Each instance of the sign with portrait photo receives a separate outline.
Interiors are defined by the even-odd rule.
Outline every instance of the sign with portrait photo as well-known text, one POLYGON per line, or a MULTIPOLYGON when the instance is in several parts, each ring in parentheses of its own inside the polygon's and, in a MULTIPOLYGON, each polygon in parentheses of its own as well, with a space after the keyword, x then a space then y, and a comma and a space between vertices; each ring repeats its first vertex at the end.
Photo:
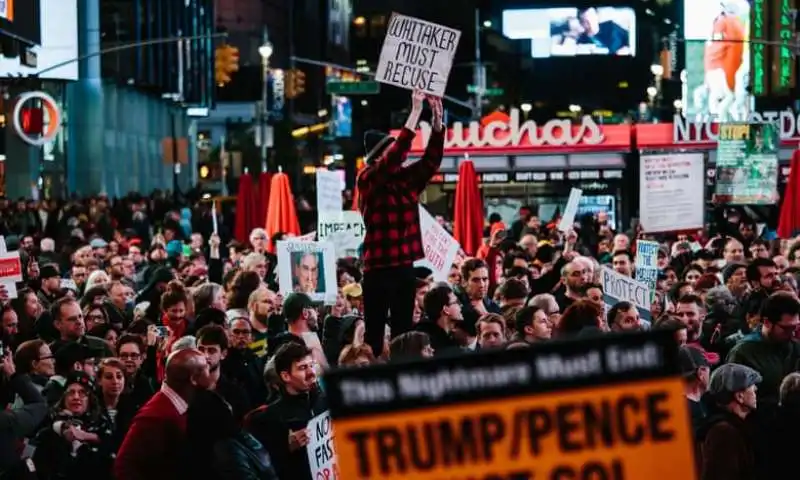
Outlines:
POLYGON ((335 304, 337 291, 335 255, 335 246, 330 242, 299 241, 293 239, 291 240, 277 242, 278 274, 278 280, 281 294, 285 296, 293 292, 299 292, 307 294, 314 302, 323 302, 327 304, 335 304))
POLYGON ((425 93, 440 97, 444 96, 447 83, 453 60, 461 35, 461 31, 430 22, 401 14, 393 13, 390 19, 376 72, 375 80, 410 90, 420 90, 425 93))

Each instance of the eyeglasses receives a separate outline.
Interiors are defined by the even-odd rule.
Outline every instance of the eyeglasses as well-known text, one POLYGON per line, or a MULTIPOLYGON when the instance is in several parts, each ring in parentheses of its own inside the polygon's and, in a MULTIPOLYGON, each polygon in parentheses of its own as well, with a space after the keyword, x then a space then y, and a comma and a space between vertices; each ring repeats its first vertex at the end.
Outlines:
POLYGON ((233 329, 232 332, 235 335, 242 336, 246 336, 251 335, 252 331, 251 330, 243 329, 233 329))
POLYGON ((119 353, 119 358, 123 360, 135 360, 140 358, 142 354, 136 353, 119 353))

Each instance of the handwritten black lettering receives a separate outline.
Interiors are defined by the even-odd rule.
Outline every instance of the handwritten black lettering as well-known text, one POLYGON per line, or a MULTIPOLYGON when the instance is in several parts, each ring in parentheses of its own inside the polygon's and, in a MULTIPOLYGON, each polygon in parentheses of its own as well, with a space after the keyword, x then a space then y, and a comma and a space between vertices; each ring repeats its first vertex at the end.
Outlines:
POLYGON ((413 65, 425 68, 432 68, 437 56, 439 52, 432 49, 406 42, 401 42, 397 47, 394 60, 397 62, 413 65))
POLYGON ((440 438, 439 445, 442 450, 442 464, 445 466, 462 465, 468 462, 474 462, 478 457, 478 445, 475 424, 471 417, 465 417, 458 423, 447 421, 443 421, 439 423, 440 438))
POLYGON ((489 414, 480 415, 480 427, 482 443, 482 457, 487 461, 491 462, 494 455, 494 447, 502 441, 506 433, 504 423, 502 417, 496 414, 489 414))
POLYGON ((403 455, 402 441, 403 437, 399 430, 387 427, 388 428, 382 428, 375 432, 378 456, 379 460, 380 470, 383 475, 387 476, 392 472, 407 473, 408 465, 403 455))
POLYGON ((414 88, 429 92, 434 92, 435 84, 441 81, 438 72, 427 70, 397 62, 387 61, 387 66, 382 80, 392 83, 402 85, 403 87, 414 88))
POLYGON ((668 402, 668 394, 662 391, 648 395, 646 405, 648 424, 648 428, 654 441, 664 442, 672 440, 675 436, 675 432, 669 428, 668 424, 671 418, 671 414, 670 410, 665 403, 668 402))
POLYGON ((455 51, 457 35, 455 31, 436 25, 423 23, 406 17, 398 16, 394 16, 387 31, 387 35, 399 38, 409 42, 418 43, 441 50, 455 51))

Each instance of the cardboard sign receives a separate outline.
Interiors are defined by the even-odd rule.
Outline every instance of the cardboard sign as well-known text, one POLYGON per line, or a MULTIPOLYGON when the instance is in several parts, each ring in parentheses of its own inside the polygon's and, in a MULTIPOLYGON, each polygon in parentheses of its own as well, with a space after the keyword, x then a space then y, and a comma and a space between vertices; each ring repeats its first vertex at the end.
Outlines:
POLYGON ((572 188, 570 194, 567 205, 566 206, 564 212, 558 225, 558 230, 562 232, 566 232, 572 228, 574 224, 579 205, 582 195, 582 189, 572 188))
POLYGON ((603 288, 604 303, 606 308, 606 313, 618 302, 626 301, 636 306, 639 313, 640 318, 647 320, 651 320, 650 307, 650 290, 647 285, 632 278, 622 275, 607 267, 602 267, 601 274, 601 284, 603 288))
POLYGON ((314 302, 324 302, 328 304, 336 304, 337 288, 335 253, 334 244, 326 242, 299 241, 295 239, 277 242, 278 272, 278 281, 281 293, 284 297, 293 292, 299 292, 307 294, 314 302))
POLYGON ((377 81, 411 90, 418 90, 440 97, 444 96, 447 83, 454 56, 462 33, 454 29, 409 16, 393 13, 390 18, 375 77, 377 81))
POLYGON ((338 473, 335 450, 333 441, 334 437, 331 420, 330 412, 325 412, 311 419, 308 424, 307 428, 310 439, 307 447, 307 451, 311 473, 311 480, 334 480, 341 478, 338 473))
POLYGON ((365 236, 365 225, 361 213, 354 211, 344 211, 339 213, 327 212, 319 212, 317 233, 319 241, 326 241, 334 244, 337 258, 352 257, 358 257, 358 250, 362 244, 365 236))
POLYGON ((419 206, 420 224, 423 246, 425 253, 425 258, 415 262, 414 265, 429 268, 433 273, 434 279, 439 282, 447 281, 448 275, 458 253, 460 246, 456 240, 434 219, 424 207, 419 206))
POLYGON ((375 365, 362 368, 333 370, 324 377, 335 433, 334 439, 341 479, 419 480, 654 479, 696 479, 693 438, 678 365, 677 346, 671 331, 655 331, 624 335, 608 335, 590 339, 540 343, 535 349, 499 350, 406 363, 375 365))
POLYGON ((320 169, 316 173, 317 205, 318 212, 342 212, 342 193, 344 187, 341 176, 336 172, 320 169))

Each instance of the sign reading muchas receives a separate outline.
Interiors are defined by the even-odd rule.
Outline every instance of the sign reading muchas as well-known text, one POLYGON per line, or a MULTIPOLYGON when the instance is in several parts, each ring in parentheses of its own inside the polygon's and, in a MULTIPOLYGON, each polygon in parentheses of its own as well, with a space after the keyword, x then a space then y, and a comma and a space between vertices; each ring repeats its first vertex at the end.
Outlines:
POLYGON ((60 109, 55 99, 47 93, 39 91, 25 93, 19 96, 16 100, 12 115, 13 126, 18 136, 27 143, 34 146, 42 146, 52 141, 60 131, 62 118, 60 109), (43 118, 44 122, 41 134, 36 136, 32 136, 25 132, 24 124, 25 120, 24 115, 24 107, 27 105, 33 107, 34 102, 38 102, 42 105, 34 107, 43 109, 43 118))
MULTIPOLYGON (((453 124, 445 140, 445 149, 482 147, 486 146, 498 148, 520 146, 526 139, 531 146, 564 146, 581 144, 588 145, 600 145, 605 138, 600 128, 590 116, 583 116, 580 125, 574 125, 570 119, 552 119, 539 126, 534 120, 521 121, 519 109, 511 109, 508 122, 498 121, 492 121, 483 127, 477 120, 465 125, 461 121, 453 124)), ((426 145, 433 129, 428 122, 422 121, 420 127, 426 145)))
POLYGON ((411 90, 420 90, 440 97, 444 96, 447 83, 453 60, 461 35, 461 31, 412 17, 393 13, 389 22, 375 77, 378 81, 411 90))
POLYGON ((696 479, 693 441, 673 333, 666 329, 625 335, 542 343, 534 349, 490 351, 431 359, 412 363, 373 365, 356 369, 340 369, 326 373, 325 382, 335 433, 334 439, 341 479, 422 480, 581 480, 696 479))
POLYGON ((311 480, 337 480, 341 478, 338 472, 334 443, 334 433, 332 428, 330 412, 325 412, 309 420, 307 428, 310 438, 307 447, 307 451, 311 475, 311 480))

